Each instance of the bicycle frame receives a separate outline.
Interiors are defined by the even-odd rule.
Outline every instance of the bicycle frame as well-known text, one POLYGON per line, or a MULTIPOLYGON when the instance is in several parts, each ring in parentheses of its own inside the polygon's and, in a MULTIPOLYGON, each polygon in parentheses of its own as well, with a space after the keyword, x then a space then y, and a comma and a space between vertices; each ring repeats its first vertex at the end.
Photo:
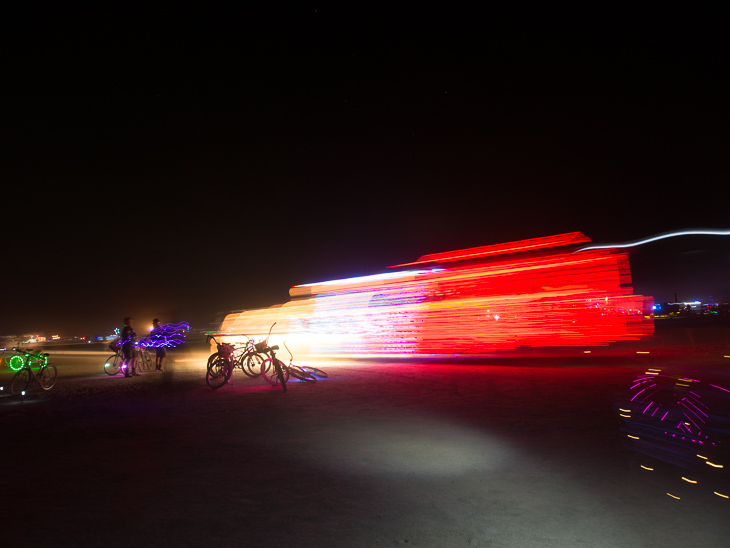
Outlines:
POLYGON ((17 370, 25 368, 32 369, 32 367, 42 367, 48 364, 48 353, 36 352, 32 349, 27 349, 13 348, 17 352, 16 356, 20 356, 23 360, 23 365, 18 368, 17 370))
POLYGON ((276 350, 280 349, 278 345, 269 346, 267 345, 263 352, 269 356, 283 391, 287 391, 286 382, 286 378, 284 372, 287 367, 283 362, 276 357, 276 350))
POLYGON ((16 373, 11 381, 11 393, 15 395, 23 394, 34 381, 44 390, 49 390, 54 386, 57 379, 57 368, 53 365, 48 363, 49 354, 38 351, 34 353, 31 349, 24 351, 24 365, 16 373), (38 375, 34 372, 33 367, 38 367, 38 375))

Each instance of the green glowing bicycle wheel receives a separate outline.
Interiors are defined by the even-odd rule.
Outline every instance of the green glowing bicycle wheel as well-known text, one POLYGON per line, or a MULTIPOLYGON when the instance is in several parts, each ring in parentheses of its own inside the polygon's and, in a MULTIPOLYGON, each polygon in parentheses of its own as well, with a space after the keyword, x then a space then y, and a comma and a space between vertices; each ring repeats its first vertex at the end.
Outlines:
POLYGON ((7 362, 10 368, 15 371, 19 371, 24 366, 25 362, 23 356, 19 355, 13 355, 7 362))

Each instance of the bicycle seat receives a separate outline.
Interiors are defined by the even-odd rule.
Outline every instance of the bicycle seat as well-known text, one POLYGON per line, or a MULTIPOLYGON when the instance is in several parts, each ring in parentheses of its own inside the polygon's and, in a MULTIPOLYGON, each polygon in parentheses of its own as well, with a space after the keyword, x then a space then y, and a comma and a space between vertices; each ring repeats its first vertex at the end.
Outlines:
POLYGON ((278 344, 273 346, 269 347, 269 350, 278 350, 279 348, 278 344))

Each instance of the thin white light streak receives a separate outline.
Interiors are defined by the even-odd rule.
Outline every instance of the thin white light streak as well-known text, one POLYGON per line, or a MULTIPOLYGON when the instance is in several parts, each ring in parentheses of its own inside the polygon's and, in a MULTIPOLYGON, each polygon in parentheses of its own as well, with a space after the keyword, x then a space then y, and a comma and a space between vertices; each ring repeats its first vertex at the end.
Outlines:
POLYGON ((294 287, 307 287, 321 285, 344 285, 375 281, 386 280, 418 275, 426 273, 443 271, 445 269, 439 269, 436 268, 428 270, 400 271, 394 272, 389 272, 377 274, 333 280, 301 284, 294 287))
POLYGON ((730 230, 699 230, 691 230, 681 231, 663 234, 637 241, 623 244, 617 244, 597 245, 584 247, 577 250, 576 253, 583 251, 596 249, 619 248, 624 248, 633 247, 671 237, 690 235, 713 235, 726 236, 730 235, 730 230))

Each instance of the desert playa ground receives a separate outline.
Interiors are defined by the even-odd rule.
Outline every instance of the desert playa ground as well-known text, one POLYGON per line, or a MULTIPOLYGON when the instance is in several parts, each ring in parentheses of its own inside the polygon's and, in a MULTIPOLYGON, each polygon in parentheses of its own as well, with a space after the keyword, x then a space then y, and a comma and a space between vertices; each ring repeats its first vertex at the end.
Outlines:
MULTIPOLYGON (((617 547, 727 546, 730 535, 730 501, 715 493, 728 493, 727 469, 684 468, 632 449, 616 410, 636 378, 649 368, 730 389, 728 328, 665 330, 649 340, 606 348, 524 353, 466 359, 427 358, 416 360, 318 360, 330 377, 315 383, 291 383, 286 393, 236 372, 230 384, 212 391, 203 380, 207 348, 193 342, 170 353, 165 371, 128 379, 104 375, 101 366, 108 353, 100 349, 48 350, 59 369, 59 381, 49 393, 34 389, 25 399, 0 396, 3 475, 0 537, 4 546, 263 546, 369 547, 380 546, 466 547, 606 546, 617 547)), ((712 417, 726 421, 730 407, 723 398, 713 401, 712 417)), ((10 374, 0 373, 0 384, 8 384, 10 374)))

